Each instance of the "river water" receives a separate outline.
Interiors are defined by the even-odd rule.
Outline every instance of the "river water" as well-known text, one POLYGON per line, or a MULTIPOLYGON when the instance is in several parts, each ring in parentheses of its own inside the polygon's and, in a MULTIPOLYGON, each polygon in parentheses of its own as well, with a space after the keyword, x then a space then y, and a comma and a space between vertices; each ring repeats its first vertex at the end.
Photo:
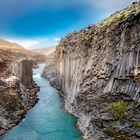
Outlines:
POLYGON ((34 79, 41 88, 40 87, 40 92, 38 92, 39 102, 31 109, 27 112, 26 118, 22 120, 22 122, 11 130, 2 138, 0 138, 0 140, 81 140, 81 136, 82 136, 79 130, 75 127, 76 123, 76 118, 71 115, 63 110, 62 107, 63 102, 62 101, 59 96, 57 92, 54 88, 50 86, 49 82, 45 79, 43 79, 40 75, 43 69, 44 65, 45 64, 41 64, 40 66, 39 64, 39 68, 34 70, 34 76, 33 74, 34 79))

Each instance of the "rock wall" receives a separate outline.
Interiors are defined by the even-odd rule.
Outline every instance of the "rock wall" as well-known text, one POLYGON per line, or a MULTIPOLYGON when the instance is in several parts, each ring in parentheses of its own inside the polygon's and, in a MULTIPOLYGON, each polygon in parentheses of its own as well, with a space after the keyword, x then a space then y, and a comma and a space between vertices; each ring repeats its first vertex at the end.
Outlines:
POLYGON ((0 135, 2 135, 4 134, 10 129, 20 122, 23 117, 25 117, 26 111, 34 105, 38 100, 36 93, 39 91, 39 88, 33 80, 32 77, 32 64, 31 60, 21 60, 14 62, 11 67, 14 75, 15 76, 4 77, 0 77, 0 135))
POLYGON ((32 74, 33 63, 32 61, 27 59, 25 59, 16 61, 12 64, 12 74, 15 75, 19 80, 20 78, 20 80, 24 86, 28 88, 32 85, 33 81, 32 75, 33 73, 32 74))
MULTIPOLYGON (((65 109, 71 113, 78 117, 78 125, 80 129, 84 134, 85 138, 93 140, 108 139, 120 139, 125 140, 139 139, 140 135, 140 128, 137 124, 140 119, 140 112, 139 108, 140 98, 140 2, 136 2, 127 8, 119 12, 117 12, 107 19, 96 25, 92 25, 78 32, 71 33, 61 40, 60 44, 56 47, 56 59, 54 65, 56 62, 56 69, 60 72, 57 75, 58 82, 61 87, 61 91, 63 91, 65 98, 65 109), (116 103, 123 102, 127 104, 129 111, 125 112, 123 115, 124 118, 119 120, 114 120, 112 115, 109 110, 106 109, 106 104, 116 103)), ((51 71, 46 68, 45 70, 48 76, 51 71)))

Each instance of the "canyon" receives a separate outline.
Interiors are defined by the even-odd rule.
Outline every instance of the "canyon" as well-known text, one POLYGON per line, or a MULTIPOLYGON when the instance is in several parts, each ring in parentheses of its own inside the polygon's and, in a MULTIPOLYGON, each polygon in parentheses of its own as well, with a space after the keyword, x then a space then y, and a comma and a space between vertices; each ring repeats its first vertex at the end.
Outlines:
POLYGON ((33 106, 38 100, 36 93, 39 91, 39 87, 37 85, 33 80, 32 75, 32 70, 35 65, 42 60, 43 60, 43 56, 39 54, 32 52, 29 51, 24 48, 16 43, 14 43, 1 39, 0 40, 0 135, 4 134, 10 129, 20 122, 25 116, 27 110, 33 106))
POLYGON ((140 2, 134 2, 126 8, 113 14, 106 19, 95 25, 91 25, 86 28, 79 31, 71 33, 64 37, 56 47, 38 49, 30 51, 15 43, 0 39, 0 135, 4 135, 7 131, 15 126, 25 117, 27 110, 34 106, 38 101, 37 93, 40 89, 34 80, 35 79, 41 87, 41 91, 39 96, 41 100, 39 102, 28 115, 26 119, 16 128, 8 134, 3 137, 5 139, 17 136, 21 138, 20 131, 27 133, 23 137, 24 140, 28 134, 32 140, 33 137, 44 139, 43 138, 58 139, 59 136, 62 139, 81 139, 81 134, 75 127, 75 119, 78 118, 77 126, 83 134, 83 139, 88 140, 140 140, 140 2), (63 103, 57 94, 64 100, 64 109, 77 118, 74 118, 64 111, 62 105, 63 103), (40 76, 44 64, 38 66, 36 65, 43 62, 46 62, 44 70, 40 76), (36 73, 33 79, 33 68, 37 68, 36 73), (31 119, 37 116, 37 120, 31 119), (33 127, 29 123, 34 123, 33 127), (32 130, 35 126, 37 130, 32 130), (55 87, 59 92, 59 93, 54 89, 55 87), (27 132, 24 128, 28 128, 27 132), (70 132, 72 127, 72 133, 68 133, 70 132), (53 135, 49 132, 53 132, 53 135))
POLYGON ((2 135, 6 133, 9 129, 13 127, 21 121, 24 116, 25 118, 26 111, 32 107, 38 100, 36 93, 39 91, 39 87, 37 85, 32 79, 32 72, 31 74, 32 68, 32 61, 27 59, 23 59, 16 61, 10 65, 13 70, 11 75, 7 77, 1 77, 0 80, 0 124, 0 135, 2 135), (17 71, 14 70, 16 69, 17 71), (17 74, 18 71, 18 76, 17 74), (20 70, 20 74, 19 72, 20 70))
POLYGON ((4 40, 0 40, 0 47, 1 53, 0 57, 1 61, 0 66, 1 66, 0 77, 0 140, 9 140, 18 139, 23 140, 44 139, 48 140, 49 139, 54 140, 58 139, 65 140, 70 140, 75 139, 80 140, 82 136, 81 132, 75 127, 77 119, 72 115, 71 115, 62 108, 63 102, 59 96, 57 90, 50 86, 49 82, 45 79, 41 77, 41 74, 45 64, 39 64, 45 61, 53 60, 53 54, 55 47, 51 48, 35 50, 30 51, 25 49, 17 44, 9 42, 4 40), (43 56, 44 52, 46 52, 48 56, 43 56))
POLYGON ((31 109, 27 111, 26 116, 19 124, 12 129, 7 132, 6 134, 1 137, 0 136, 0 140, 15 140, 13 139, 22 140, 55 140, 59 139, 64 140, 81 140, 82 136, 81 132, 75 127, 77 119, 72 115, 67 112, 62 108, 63 104, 63 100, 59 97, 58 92, 55 88, 51 87, 48 81, 48 80, 45 79, 41 77, 41 73, 45 65, 46 64, 39 64, 37 69, 33 69, 33 79, 37 84, 40 88, 40 90, 37 94, 37 95, 39 99, 35 106, 31 108, 31 109))
POLYGON ((33 60, 33 66, 35 67, 37 63, 39 63, 44 62, 45 58, 45 56, 36 52, 34 52, 30 50, 25 49, 25 48, 18 44, 14 42, 10 42, 6 40, 2 39, 0 39, 0 69, 1 67, 0 72, 0 77, 3 77, 10 74, 11 72, 11 68, 10 70, 11 63, 12 63, 17 60, 21 59, 25 59, 27 58, 33 60))
POLYGON ((42 76, 50 81, 51 85, 57 88, 65 101, 64 106, 66 110, 77 117, 78 121, 77 125, 84 135, 84 139, 95 140, 140 140, 140 67, 140 2, 135 2, 125 9, 115 13, 103 21, 95 25, 91 25, 84 29, 78 32, 74 32, 61 39, 60 43, 57 47, 53 57, 47 62, 44 70, 42 76))

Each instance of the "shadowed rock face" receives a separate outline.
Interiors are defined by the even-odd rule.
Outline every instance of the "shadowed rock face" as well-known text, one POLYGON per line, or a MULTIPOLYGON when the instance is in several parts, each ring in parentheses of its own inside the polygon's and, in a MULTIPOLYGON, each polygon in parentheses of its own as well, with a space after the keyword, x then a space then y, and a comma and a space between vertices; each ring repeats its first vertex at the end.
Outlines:
POLYGON ((32 61, 27 59, 22 59, 24 60, 19 60, 13 63, 12 66, 12 74, 16 76, 16 77, 20 79, 21 83, 26 87, 29 88, 33 82, 32 73, 32 68, 33 66, 32 61))
MULTIPOLYGON (((140 114, 140 110, 138 109, 140 101, 140 2, 133 4, 124 10, 116 13, 107 19, 97 25, 89 26, 88 28, 84 29, 79 32, 72 33, 63 38, 59 44, 56 49, 56 59, 54 64, 56 64, 56 68, 58 72, 57 79, 65 96, 65 108, 70 112, 77 116, 79 119, 78 123, 79 127, 86 137, 92 139, 120 139, 124 140, 135 139, 139 139, 139 135, 140 129, 133 121, 135 117, 140 114), (111 116, 110 112, 105 109, 105 104, 112 103, 112 102, 122 101, 125 102, 130 110, 125 114, 125 119, 120 120, 116 123, 109 117, 111 116)), ((47 70, 50 70, 46 68, 48 76, 51 75, 47 70)))

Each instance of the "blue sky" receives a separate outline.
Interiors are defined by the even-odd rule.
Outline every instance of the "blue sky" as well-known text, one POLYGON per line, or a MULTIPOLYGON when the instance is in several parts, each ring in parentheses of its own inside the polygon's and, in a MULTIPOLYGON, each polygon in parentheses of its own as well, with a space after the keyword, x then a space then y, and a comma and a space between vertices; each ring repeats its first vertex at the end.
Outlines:
POLYGON ((133 2, 135 0, 0 0, 0 38, 6 39, 10 41, 15 41, 25 47, 30 49, 34 48, 52 46, 57 44, 61 37, 63 37, 69 33, 75 31, 77 31, 89 25, 90 24, 94 24, 102 20, 107 17, 111 14, 120 9, 124 8, 133 2))

